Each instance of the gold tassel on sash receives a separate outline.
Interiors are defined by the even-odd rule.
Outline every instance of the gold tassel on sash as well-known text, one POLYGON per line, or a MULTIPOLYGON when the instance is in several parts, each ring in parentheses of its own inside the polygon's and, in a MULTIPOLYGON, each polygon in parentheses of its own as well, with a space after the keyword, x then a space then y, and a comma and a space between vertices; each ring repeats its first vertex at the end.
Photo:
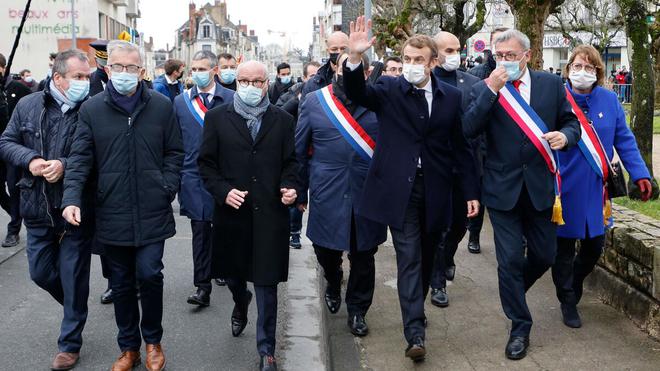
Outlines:
POLYGON ((607 226, 609 225, 609 220, 612 216, 612 209, 611 202, 608 198, 605 202, 604 208, 603 211, 604 221, 604 225, 607 226))
POLYGON ((553 210, 552 217, 551 221, 555 223, 560 226, 565 224, 563 217, 563 212, 562 208, 561 199, 559 195, 556 195, 555 202, 553 206, 553 210))

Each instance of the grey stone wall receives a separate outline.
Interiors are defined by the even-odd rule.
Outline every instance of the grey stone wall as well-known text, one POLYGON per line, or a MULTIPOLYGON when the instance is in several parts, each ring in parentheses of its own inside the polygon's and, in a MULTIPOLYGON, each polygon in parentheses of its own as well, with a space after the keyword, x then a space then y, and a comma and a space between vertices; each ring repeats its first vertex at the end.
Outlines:
POLYGON ((607 236, 605 250, 594 272, 587 280, 587 286, 596 291, 603 301, 628 315, 633 321, 652 336, 660 340, 660 221, 640 214, 620 206, 614 205, 615 228, 607 232, 607 236))

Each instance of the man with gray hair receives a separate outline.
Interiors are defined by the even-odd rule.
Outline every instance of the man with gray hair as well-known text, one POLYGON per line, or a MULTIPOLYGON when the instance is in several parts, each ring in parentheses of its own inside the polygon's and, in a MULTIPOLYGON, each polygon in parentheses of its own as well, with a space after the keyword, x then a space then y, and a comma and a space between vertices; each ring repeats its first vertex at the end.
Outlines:
POLYGON ((486 80, 476 83, 471 92, 472 102, 464 116, 463 123, 465 135, 474 139, 485 132, 488 142, 483 174, 483 202, 488 208, 495 239, 500 297, 505 314, 513 322, 505 353, 507 358, 517 360, 526 357, 532 323, 532 318, 526 302, 526 293, 532 286, 553 264, 556 253, 556 226, 563 223, 561 213, 559 172, 554 151, 564 150, 577 144, 580 137, 580 126, 568 102, 561 78, 541 71, 532 71, 526 66, 531 56, 529 38, 519 31, 511 29, 498 34, 494 41, 494 56, 498 66, 486 80), (523 235, 527 240, 527 247, 523 247, 523 235))
POLYGON ((147 88, 142 80, 144 73, 139 49, 133 44, 115 40, 108 44, 108 62, 106 68, 109 78, 105 91, 89 99, 80 109, 80 119, 66 168, 62 205, 64 218, 73 226, 87 225, 95 221, 90 216, 81 214, 82 191, 91 174, 97 174, 95 211, 96 219, 96 240, 103 248, 110 267, 116 323, 119 330, 117 340, 122 354, 112 366, 112 371, 128 371, 140 362, 141 339, 146 343, 146 368, 150 371, 162 370, 165 366, 165 357, 161 347, 163 306, 163 263, 164 241, 175 234, 175 226, 171 204, 179 188, 180 173, 184 156, 180 132, 171 103, 168 98, 147 88), (136 294, 135 281, 139 281, 140 303, 136 294))
MULTIPOLYGON (((7 128, 0 138, 0 154, 5 161, 24 170, 18 186, 21 190, 20 205, 21 214, 27 229, 27 254, 30 276, 35 283, 49 293, 63 308, 63 316, 58 344, 59 350, 51 365, 52 370, 70 370, 78 362, 80 349, 82 345, 82 333, 88 313, 89 277, 92 241, 94 229, 93 222, 80 226, 71 226, 61 217, 63 177, 66 166, 71 157, 71 145, 78 122, 78 111, 82 102, 88 97, 90 68, 86 54, 78 50, 69 50, 58 54, 54 60, 52 78, 42 91, 34 93, 20 100, 15 109, 7 128)), ((85 216, 91 211, 92 193, 87 183, 82 183, 80 191, 80 205, 85 216)))
POLYGON ((213 277, 225 277, 235 303, 231 318, 232 336, 240 336, 248 323, 248 307, 253 295, 247 288, 247 281, 253 282, 257 304, 257 347, 261 358, 260 369, 264 371, 276 371, 275 349, 277 314, 277 283, 287 281, 289 250, 289 216, 287 207, 295 202, 298 170, 294 145, 295 124, 292 116, 271 104, 268 98, 268 81, 265 65, 254 60, 239 65, 237 73, 238 88, 232 103, 213 109, 205 115, 203 137, 198 159, 199 169, 206 188, 216 201, 213 219, 213 277))
POLYGON ((174 101, 174 107, 178 123, 181 129, 185 156, 181 176, 181 188, 179 192, 180 213, 190 219, 192 232, 192 245, 194 276, 194 284, 197 289, 186 301, 190 304, 204 307, 210 304, 210 294, 212 290, 211 277, 212 222, 214 203, 213 198, 205 188, 198 170, 197 161, 204 124, 204 118, 208 110, 233 101, 234 91, 223 87, 220 83, 216 83, 214 77, 218 71, 217 55, 209 51, 198 51, 194 56, 191 64, 192 78, 195 85, 190 89, 177 96, 174 101))

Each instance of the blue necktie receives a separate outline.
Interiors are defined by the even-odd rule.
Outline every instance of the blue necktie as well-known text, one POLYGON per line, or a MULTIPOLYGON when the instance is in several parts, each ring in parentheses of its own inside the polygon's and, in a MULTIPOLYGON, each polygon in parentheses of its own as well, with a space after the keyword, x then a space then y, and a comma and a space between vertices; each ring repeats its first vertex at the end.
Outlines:
POLYGON ((209 104, 208 99, 209 93, 200 93, 199 95, 201 96, 204 106, 208 108, 209 104))

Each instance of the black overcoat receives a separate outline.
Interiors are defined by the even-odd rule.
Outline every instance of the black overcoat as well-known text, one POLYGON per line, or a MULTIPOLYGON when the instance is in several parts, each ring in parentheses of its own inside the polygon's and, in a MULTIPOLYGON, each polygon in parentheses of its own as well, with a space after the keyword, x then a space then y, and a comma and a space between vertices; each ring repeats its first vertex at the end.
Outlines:
POLYGON ((199 170, 207 190, 215 199, 212 272, 214 277, 245 279, 257 285, 271 286, 287 280, 289 252, 289 220, 288 207, 281 202, 280 188, 297 188, 296 178, 298 169, 294 143, 295 123, 292 116, 271 104, 262 118, 261 127, 255 140, 251 138, 246 121, 235 110, 231 103, 209 110, 205 117, 203 137, 198 160, 199 170), (237 210, 225 204, 226 195, 234 188, 248 193, 244 204, 237 210))

